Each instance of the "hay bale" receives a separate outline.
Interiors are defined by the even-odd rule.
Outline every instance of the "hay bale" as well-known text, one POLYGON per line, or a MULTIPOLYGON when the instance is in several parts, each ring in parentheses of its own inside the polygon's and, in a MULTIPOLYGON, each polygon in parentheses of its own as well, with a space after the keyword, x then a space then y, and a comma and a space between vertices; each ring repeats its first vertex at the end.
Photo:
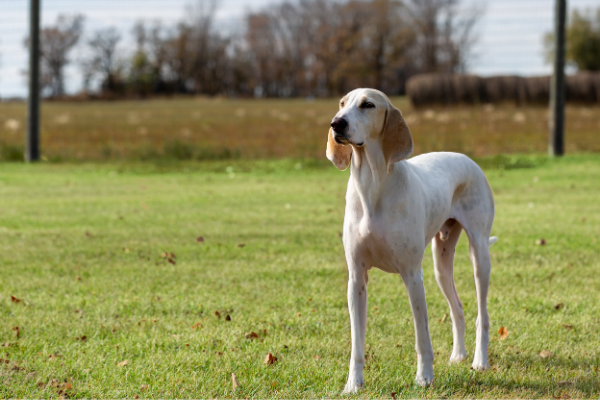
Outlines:
MULTIPOLYGON (((474 75, 463 75, 443 73, 417 74, 407 81, 407 93, 414 107, 442 105, 490 103, 500 103, 507 102, 519 105, 530 104, 548 104, 550 93, 550 76, 523 77, 515 76, 495 76, 482 78, 474 75)), ((600 72, 583 72, 576 75, 566 77, 566 101, 588 104, 600 103, 600 72)))

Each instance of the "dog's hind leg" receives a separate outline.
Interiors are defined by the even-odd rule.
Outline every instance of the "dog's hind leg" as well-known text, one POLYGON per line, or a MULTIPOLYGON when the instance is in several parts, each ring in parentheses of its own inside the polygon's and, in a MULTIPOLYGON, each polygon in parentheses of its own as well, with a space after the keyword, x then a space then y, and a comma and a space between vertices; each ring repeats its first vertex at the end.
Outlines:
POLYGON ((432 239, 432 248, 435 276, 438 284, 448 303, 452 322, 453 340, 453 350, 449 361, 452 363, 463 361, 466 357, 465 338, 465 324, 463 308, 455 287, 453 273, 455 248, 462 231, 462 226, 455 220, 450 219, 444 224, 441 231, 432 239))
POLYGON ((474 234, 469 236, 469 254, 473 265, 478 308, 478 314, 476 322, 476 347, 472 367, 476 370, 484 370, 489 368, 487 357, 487 352, 489 340, 489 317, 487 309, 487 298, 491 269, 491 263, 489 251, 490 239, 488 235, 474 234))

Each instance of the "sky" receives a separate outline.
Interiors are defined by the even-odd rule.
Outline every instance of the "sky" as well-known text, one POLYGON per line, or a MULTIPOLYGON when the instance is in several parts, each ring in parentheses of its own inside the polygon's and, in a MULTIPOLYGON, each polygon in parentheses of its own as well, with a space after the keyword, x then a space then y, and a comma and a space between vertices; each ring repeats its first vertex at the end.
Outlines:
MULTIPOLYGON (((485 12, 476 29, 478 41, 474 49, 474 58, 469 68, 469 72, 481 75, 516 74, 527 76, 551 73, 551 66, 544 62, 542 40, 544 33, 552 30, 554 17, 554 0, 461 0, 465 6, 474 5, 484 8, 485 12)), ((42 0, 42 27, 52 24, 59 14, 71 14, 80 13, 86 16, 86 32, 113 25, 126 34, 124 43, 131 42, 130 29, 137 20, 153 21, 160 20, 167 25, 185 18, 191 4, 198 0, 42 0)), ((0 98, 21 97, 26 95, 26 83, 22 71, 27 68, 28 55, 23 45, 24 38, 28 35, 29 0, 0 0, 0 98)), ((244 14, 267 7, 278 0, 221 0, 216 16, 219 27, 227 31, 241 29, 244 14)), ((82 80, 76 65, 67 68, 67 91, 74 92, 80 89, 82 80)), ((600 7, 600 0, 568 0, 569 14, 572 9, 588 9, 600 7)), ((75 58, 82 49, 77 47, 71 55, 75 58)))

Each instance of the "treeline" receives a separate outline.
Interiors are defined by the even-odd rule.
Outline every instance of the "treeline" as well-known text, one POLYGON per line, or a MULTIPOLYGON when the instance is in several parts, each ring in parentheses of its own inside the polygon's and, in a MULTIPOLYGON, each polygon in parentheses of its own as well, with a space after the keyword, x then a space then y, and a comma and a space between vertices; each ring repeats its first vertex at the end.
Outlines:
POLYGON ((215 15, 218 5, 217 1, 200 1, 188 10, 186 19, 172 25, 138 22, 132 32, 135 42, 135 51, 128 53, 121 51, 124 33, 110 27, 89 33, 84 32, 84 16, 60 16, 55 25, 41 29, 43 93, 50 97, 64 96, 65 67, 72 62, 82 69, 84 93, 94 93, 103 97, 141 97, 162 94, 190 93, 195 94, 268 97, 321 96, 336 95, 357 87, 376 87, 392 94, 404 94, 406 82, 413 74, 433 72, 460 73, 466 71, 475 39, 473 28, 481 14, 481 9, 467 8, 457 0, 297 0, 281 2, 245 16, 242 26, 234 33, 228 33, 216 27, 215 15), (81 56, 73 60, 69 56, 77 45, 81 56))

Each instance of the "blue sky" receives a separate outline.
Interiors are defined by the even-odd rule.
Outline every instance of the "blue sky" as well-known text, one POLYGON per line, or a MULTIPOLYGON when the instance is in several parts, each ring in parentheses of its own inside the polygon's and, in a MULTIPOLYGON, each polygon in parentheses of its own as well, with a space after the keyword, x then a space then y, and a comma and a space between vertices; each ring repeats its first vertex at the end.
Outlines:
MULTIPOLYGON (((478 42, 475 49, 475 57, 469 72, 483 75, 504 74, 537 75, 550 73, 550 66, 544 63, 542 52, 542 38, 544 33, 552 29, 554 14, 554 0, 462 0, 463 4, 484 5, 485 13, 477 28, 478 42)), ((59 14, 83 13, 86 17, 86 31, 90 32, 101 27, 114 26, 127 33, 126 38, 130 42, 129 33, 134 22, 141 19, 149 21, 160 20, 166 24, 185 18, 186 6, 196 0, 42 0, 42 25, 51 25, 59 14)), ((23 40, 27 36, 28 0, 0 0, 0 97, 24 96, 27 91, 21 71, 27 67, 27 53, 23 46, 23 40)), ((274 0, 221 0, 217 15, 218 24, 225 30, 239 30, 242 16, 248 11, 267 7, 274 0)), ((81 78, 76 66, 70 66, 67 72, 67 89, 74 92, 80 88, 81 78)), ((568 0, 569 9, 600 8, 600 0, 568 0)), ((77 49, 72 53, 75 58, 82 49, 77 49)))

